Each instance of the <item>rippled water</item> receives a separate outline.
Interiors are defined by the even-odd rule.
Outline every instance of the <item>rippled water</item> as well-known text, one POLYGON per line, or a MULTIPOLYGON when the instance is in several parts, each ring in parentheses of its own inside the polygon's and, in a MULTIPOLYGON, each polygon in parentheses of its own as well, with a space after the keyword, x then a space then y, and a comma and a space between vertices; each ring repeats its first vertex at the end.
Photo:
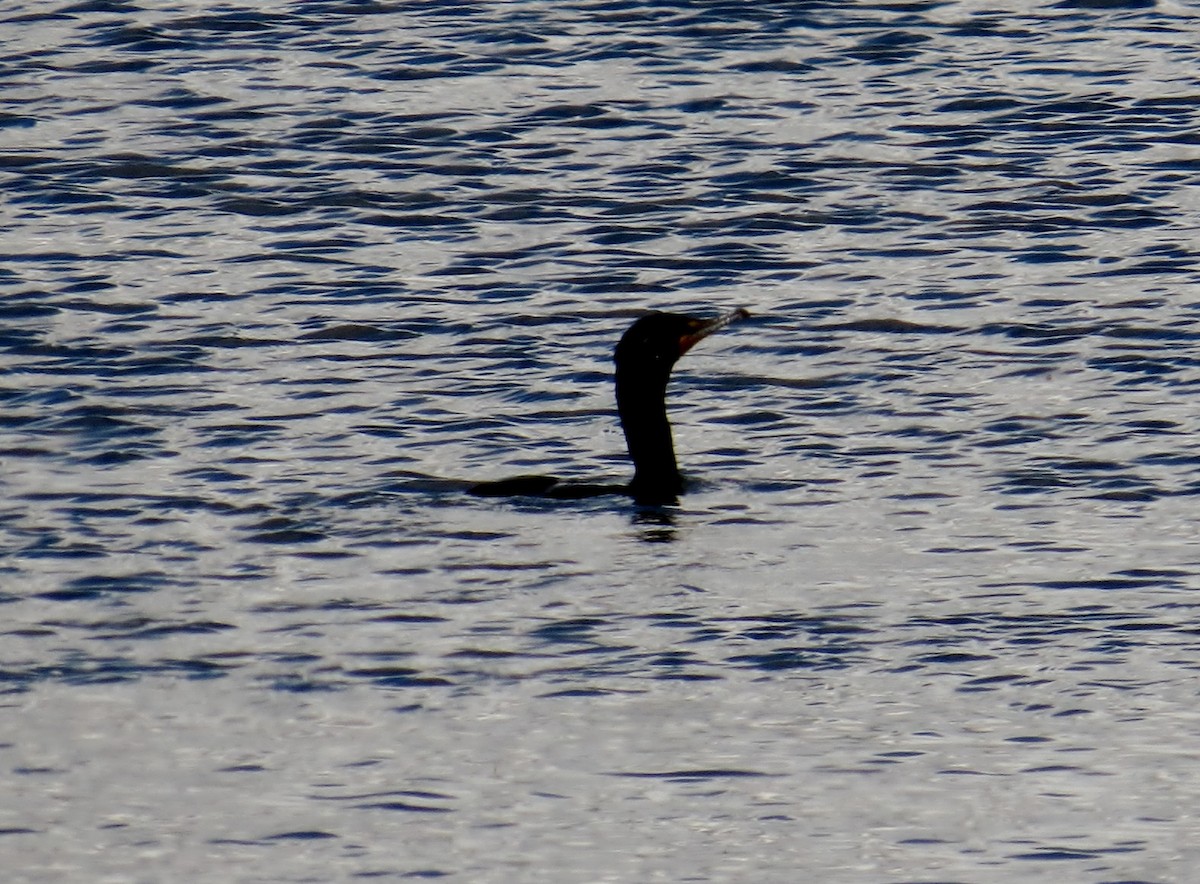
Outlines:
POLYGON ((0 482, 1 601, 0 858, 9 881, 291 881, 426 878, 472 881, 1180 881, 1200 860, 1197 663, 1200 328, 1200 20, 1190 4, 1085 0, 1002 8, 976 3, 477 2, 144 3, 7 4, 0 44, 0 482), (624 501, 479 500, 462 483, 534 471, 612 482, 629 477, 609 382, 613 342, 644 309, 710 311, 740 305, 756 317, 705 342, 678 365, 670 399, 681 462, 696 482, 677 508, 639 509, 624 501))

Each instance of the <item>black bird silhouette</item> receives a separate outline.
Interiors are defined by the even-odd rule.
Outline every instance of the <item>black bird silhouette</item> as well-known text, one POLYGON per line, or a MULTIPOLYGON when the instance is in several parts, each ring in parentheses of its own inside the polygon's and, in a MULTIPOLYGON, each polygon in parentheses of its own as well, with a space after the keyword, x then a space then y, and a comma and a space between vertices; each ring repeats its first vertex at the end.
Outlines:
POLYGON ((687 484, 678 469, 665 402, 666 387, 673 367, 679 358, 705 337, 750 314, 739 307, 714 319, 702 319, 686 315, 652 312, 640 318, 624 333, 614 352, 616 397, 619 416, 635 471, 632 481, 626 485, 568 483, 549 476, 524 476, 473 485, 469 493, 483 497, 530 496, 576 499, 612 494, 627 494, 640 504, 655 505, 675 503, 687 484))

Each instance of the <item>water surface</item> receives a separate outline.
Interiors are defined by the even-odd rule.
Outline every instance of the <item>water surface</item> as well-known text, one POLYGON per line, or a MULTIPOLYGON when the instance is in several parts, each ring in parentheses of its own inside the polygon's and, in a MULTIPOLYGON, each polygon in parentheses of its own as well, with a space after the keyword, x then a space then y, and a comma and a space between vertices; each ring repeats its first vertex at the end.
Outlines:
POLYGON ((1082 0, 1022 11, 969 3, 526 3, 10 4, 2 19, 0 126, 0 567, 3 610, 0 856, 13 881, 285 881, 432 878, 467 881, 1178 881, 1195 869, 1199 543, 1196 530, 1200 184, 1200 21, 1186 4, 1082 0), (478 500, 461 483, 529 472, 620 482, 629 472, 611 404, 611 346, 644 309, 714 311, 742 305, 756 316, 706 341, 679 364, 670 394, 679 458, 695 482, 677 508, 640 509, 625 501, 478 500))

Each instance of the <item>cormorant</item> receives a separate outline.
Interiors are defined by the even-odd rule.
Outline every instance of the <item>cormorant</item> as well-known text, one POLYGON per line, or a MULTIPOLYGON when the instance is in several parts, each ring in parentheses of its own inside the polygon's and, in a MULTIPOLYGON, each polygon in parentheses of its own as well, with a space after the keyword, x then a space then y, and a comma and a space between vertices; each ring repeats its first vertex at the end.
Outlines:
POLYGON ((674 503, 685 488, 685 481, 678 469, 665 402, 665 392, 672 368, 678 359, 702 339, 735 321, 751 315, 745 309, 739 308, 707 320, 686 315, 652 312, 638 319, 623 335, 614 351, 616 397, 619 416, 635 471, 634 479, 627 485, 565 483, 548 476, 524 476, 473 485, 469 492, 478 496, 535 496, 573 499, 612 494, 627 494, 640 504, 657 505, 674 503))

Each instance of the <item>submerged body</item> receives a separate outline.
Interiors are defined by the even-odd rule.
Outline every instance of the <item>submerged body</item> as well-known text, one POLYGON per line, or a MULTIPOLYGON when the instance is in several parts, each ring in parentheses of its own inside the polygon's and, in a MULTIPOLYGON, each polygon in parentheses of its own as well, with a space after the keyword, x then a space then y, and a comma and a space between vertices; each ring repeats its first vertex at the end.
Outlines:
POLYGON ((665 402, 666 386, 675 362, 699 341, 735 321, 750 316, 746 310, 739 308, 714 319, 706 320, 684 315, 655 312, 638 319, 623 335, 614 352, 616 397, 619 417, 636 474, 628 485, 579 484, 561 482, 553 477, 526 476, 475 485, 469 490, 477 496, 533 496, 575 499, 609 494, 626 494, 643 504, 667 504, 675 502, 686 484, 678 469, 665 402))

